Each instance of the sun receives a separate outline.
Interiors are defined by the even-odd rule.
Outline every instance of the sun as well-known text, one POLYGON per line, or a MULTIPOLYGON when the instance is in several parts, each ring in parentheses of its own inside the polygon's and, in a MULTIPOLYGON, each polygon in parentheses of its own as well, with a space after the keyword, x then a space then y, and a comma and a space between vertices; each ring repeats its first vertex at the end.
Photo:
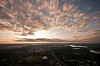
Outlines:
POLYGON ((49 35, 49 33, 47 31, 43 30, 39 30, 35 32, 34 35, 22 36, 18 36, 18 38, 20 38, 31 39, 44 38, 50 38, 49 35))
POLYGON ((38 30, 40 31, 36 31, 34 34, 34 38, 49 38, 49 36, 47 32, 48 31, 42 30, 38 30))

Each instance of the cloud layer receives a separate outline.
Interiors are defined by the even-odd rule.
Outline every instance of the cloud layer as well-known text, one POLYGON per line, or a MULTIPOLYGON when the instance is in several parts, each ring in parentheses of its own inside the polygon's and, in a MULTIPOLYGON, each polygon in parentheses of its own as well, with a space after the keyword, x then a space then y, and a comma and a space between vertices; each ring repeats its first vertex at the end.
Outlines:
MULTIPOLYGON (((83 31, 89 30, 96 31, 94 30, 100 30, 100 11, 92 13, 93 14, 87 14, 81 11, 74 3, 78 1, 74 0, 69 0, 71 1, 67 0, 0 0, 0 30, 10 30, 15 32, 19 32, 18 34, 22 36, 33 35, 35 31, 41 29, 48 30, 52 28, 52 29, 55 28, 62 29, 68 31, 85 32, 83 31)), ((95 35, 97 34, 95 33, 95 35)), ((94 36, 96 37, 98 36, 96 36, 94 36)), ((97 35, 100 35, 98 34, 97 35)), ((97 32, 98 33, 98 31, 97 32)))

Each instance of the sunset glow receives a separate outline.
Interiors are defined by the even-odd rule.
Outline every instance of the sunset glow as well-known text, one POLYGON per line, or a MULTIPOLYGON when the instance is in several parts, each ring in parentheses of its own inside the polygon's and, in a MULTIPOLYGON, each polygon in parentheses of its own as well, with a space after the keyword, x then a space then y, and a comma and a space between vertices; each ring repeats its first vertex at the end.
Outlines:
POLYGON ((68 42, 94 42, 98 43, 100 39, 100 7, 97 6, 100 6, 100 1, 98 0, 0 0, 0 42, 4 43, 11 42, 16 42, 14 43, 25 41, 30 42, 35 41, 34 39, 40 38, 51 39, 55 39, 56 42, 62 39, 67 41, 68 42), (8 39, 10 40, 5 40, 8 39))
POLYGON ((49 34, 47 34, 47 32, 43 30, 42 30, 35 32, 34 37, 35 38, 49 38, 49 34))

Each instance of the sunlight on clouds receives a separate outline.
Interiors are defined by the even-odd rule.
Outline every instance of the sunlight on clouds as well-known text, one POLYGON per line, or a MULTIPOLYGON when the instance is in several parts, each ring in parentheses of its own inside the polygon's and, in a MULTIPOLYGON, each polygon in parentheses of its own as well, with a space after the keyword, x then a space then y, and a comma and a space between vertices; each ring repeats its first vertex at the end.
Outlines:
POLYGON ((13 43, 15 41, 12 41, 18 37, 19 36, 14 33, 16 32, 5 30, 0 30, 0 43, 13 43))
POLYGON ((49 34, 44 30, 40 30, 34 33, 34 38, 49 38, 49 34))
POLYGON ((20 40, 21 38, 24 39, 31 39, 44 38, 49 38, 49 33, 47 31, 43 30, 39 30, 35 32, 34 35, 21 36, 19 36, 20 40))
MULTIPOLYGON (((87 37, 90 36, 95 38, 98 36, 95 36, 96 33, 92 34, 89 32, 87 32, 92 30, 97 32, 98 33, 99 32, 95 30, 100 30, 100 18, 99 13, 100 15, 100 10, 89 14, 85 12, 83 12, 88 9, 88 12, 90 12, 91 8, 93 9, 93 7, 87 4, 87 3, 83 5, 86 7, 88 7, 89 8, 85 8, 82 12, 83 9, 81 8, 80 10, 79 6, 81 7, 81 5, 77 5, 76 6, 76 2, 78 2, 82 0, 75 1, 77 0, 0 0, 0 31, 3 30, 7 30, 15 32, 15 34, 21 36, 18 39, 24 38, 28 39, 41 38, 51 38, 55 37, 60 39, 61 38, 68 40, 72 40, 73 42, 74 38, 76 40, 90 40, 88 39, 95 40, 87 37), (50 31, 54 29, 59 29, 57 33, 57 31, 50 31), (85 36, 84 32, 91 35, 86 36, 88 35, 85 36), (82 37, 79 36, 81 35, 82 37), (69 37, 70 36, 72 37, 69 37)), ((17 40, 17 38, 15 39, 17 40)), ((98 39, 100 38, 96 38, 98 39)), ((99 37, 99 34, 98 35, 99 37)))

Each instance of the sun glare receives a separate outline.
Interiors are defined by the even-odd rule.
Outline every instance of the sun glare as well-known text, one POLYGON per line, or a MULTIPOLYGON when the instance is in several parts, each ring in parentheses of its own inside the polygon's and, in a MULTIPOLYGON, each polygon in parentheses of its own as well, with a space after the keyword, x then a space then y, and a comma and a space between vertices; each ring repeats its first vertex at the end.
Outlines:
POLYGON ((43 30, 39 30, 40 31, 36 31, 34 34, 34 35, 23 36, 19 36, 19 38, 24 38, 31 39, 44 38, 49 38, 49 33, 48 35, 47 31, 43 30))
POLYGON ((47 31, 44 30, 40 30, 36 32, 35 31, 34 38, 49 38, 49 34, 48 36, 47 31))

